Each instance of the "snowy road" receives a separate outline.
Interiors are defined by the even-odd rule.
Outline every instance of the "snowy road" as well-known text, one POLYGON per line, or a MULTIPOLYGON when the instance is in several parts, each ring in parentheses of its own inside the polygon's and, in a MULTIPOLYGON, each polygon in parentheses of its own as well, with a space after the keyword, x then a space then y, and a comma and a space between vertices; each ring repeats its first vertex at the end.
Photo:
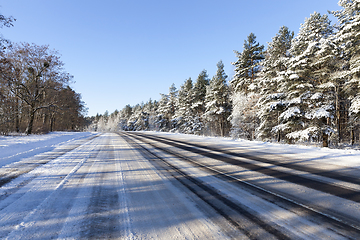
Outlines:
POLYGON ((106 133, 99 135, 90 135, 69 141, 35 155, 12 158, 13 152, 2 158, 6 160, 0 169, 0 239, 152 239, 360 239, 360 185, 358 168, 331 164, 322 165, 317 162, 272 153, 268 151, 255 151, 249 147, 243 148, 230 145, 223 146, 218 142, 200 142, 194 137, 148 133, 106 133))

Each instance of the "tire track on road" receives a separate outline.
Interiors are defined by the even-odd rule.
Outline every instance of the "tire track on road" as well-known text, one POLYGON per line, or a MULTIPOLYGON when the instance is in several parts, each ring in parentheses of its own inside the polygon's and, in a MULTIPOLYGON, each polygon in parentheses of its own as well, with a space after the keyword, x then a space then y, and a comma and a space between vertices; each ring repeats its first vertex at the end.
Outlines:
MULTIPOLYGON (((281 163, 254 157, 249 157, 249 155, 241 155, 234 153, 233 154, 226 151, 220 151, 219 149, 215 149, 208 146, 204 146, 197 144, 187 143, 181 142, 182 144, 177 143, 178 141, 162 138, 150 136, 143 134, 138 134, 143 137, 164 143, 168 145, 207 157, 222 161, 229 164, 234 165, 279 179, 296 184, 300 185, 345 199, 360 203, 360 191, 355 190, 327 183, 310 178, 289 173, 267 167, 257 165, 253 163, 242 161, 239 159, 229 157, 203 150, 201 149, 206 149, 244 158, 250 158, 252 160, 270 163, 278 166, 281 163)), ((351 181, 351 183, 360 184, 360 179, 346 178, 336 174, 331 175, 334 179, 351 181)), ((320 175, 318 171, 314 172, 315 170, 304 166, 303 170, 316 175, 320 175)), ((288 166, 289 169, 295 166, 293 165, 288 166)), ((325 175, 330 178, 329 174, 325 175)))
MULTIPOLYGON (((212 168, 202 164, 197 161, 183 155, 177 151, 173 151, 175 149, 160 147, 143 139, 139 138, 139 136, 126 133, 122 133, 133 137, 140 141, 150 145, 155 148, 174 156, 193 165, 203 169, 206 171, 210 172, 219 178, 222 178, 229 182, 235 183, 243 187, 246 187, 256 195, 262 196, 262 198, 266 199, 271 202, 275 203, 281 207, 284 207, 284 209, 290 209, 296 213, 302 215, 311 216, 315 219, 326 222, 330 223, 334 227, 338 229, 339 233, 343 232, 347 233, 351 236, 358 236, 353 238, 356 239, 360 236, 360 229, 357 223, 352 220, 346 217, 342 219, 317 210, 312 208, 293 200, 252 184, 237 178, 236 176, 232 176, 232 173, 228 174, 212 168)), ((166 142, 162 143, 166 145, 171 145, 166 142)), ((157 141, 157 138, 151 140, 157 141)), ((190 151, 196 153, 198 151, 190 151)), ((176 147, 177 146, 172 145, 170 146, 176 147)), ((207 154, 206 157, 210 157, 207 154)))
POLYGON ((8 198, 0 202, 1 206, 0 214, 2 226, 0 228, 0 238, 5 237, 11 239, 27 238, 31 236, 37 236, 44 233, 40 238, 44 238, 48 234, 53 234, 61 229, 61 224, 63 223, 64 217, 70 210, 73 203, 69 197, 70 196, 77 193, 76 188, 65 188, 76 174, 76 182, 80 183, 87 173, 77 174, 79 170, 87 161, 90 158, 97 154, 96 145, 93 145, 93 139, 84 144, 79 146, 72 151, 65 154, 58 158, 49 165, 44 165, 42 170, 37 168, 38 173, 34 174, 30 179, 29 186, 21 186, 15 193, 8 196, 8 198), (64 191, 68 197, 63 199, 60 203, 55 200, 60 197, 64 191), (44 222, 48 222, 50 224, 43 225, 44 222))
POLYGON ((92 186, 90 202, 86 211, 86 216, 84 220, 85 224, 81 227, 81 238, 88 239, 107 239, 120 238, 119 210, 120 203, 118 194, 119 194, 116 178, 117 171, 116 170, 116 161, 114 150, 109 138, 107 138, 98 155, 96 158, 89 160, 94 162, 94 170, 89 177, 93 178, 94 182, 93 186, 92 186), (115 181, 113 180, 115 175, 115 181))
POLYGON ((292 238, 280 231, 272 225, 265 222, 257 216, 250 212, 247 207, 237 203, 235 203, 221 195, 216 190, 199 180, 190 176, 180 169, 148 149, 137 143, 128 136, 121 136, 131 145, 137 148, 143 155, 146 158, 160 171, 167 171, 176 179, 189 189, 193 193, 205 202, 234 226, 251 239, 290 239, 292 238))
MULTIPOLYGON (((41 154, 30 158, 30 160, 26 159, 22 161, 14 163, 4 167, 0 168, 0 189, 4 185, 8 183, 22 175, 27 173, 33 170, 38 167, 43 165, 55 159, 60 157, 69 152, 81 146, 86 142, 90 141, 99 136, 99 134, 83 140, 78 140, 76 144, 73 145, 69 148, 64 148, 63 146, 52 151, 41 154)), ((1 201, 1 196, 0 199, 1 201)))

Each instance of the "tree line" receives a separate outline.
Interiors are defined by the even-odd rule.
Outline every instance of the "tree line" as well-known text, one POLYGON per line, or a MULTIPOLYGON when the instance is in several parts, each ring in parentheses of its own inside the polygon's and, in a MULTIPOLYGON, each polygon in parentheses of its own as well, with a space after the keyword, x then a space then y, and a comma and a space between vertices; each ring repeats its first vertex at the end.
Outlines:
POLYGON ((145 130, 167 131, 193 134, 225 136, 293 143, 301 141, 321 143, 323 147, 328 147, 330 142, 335 145, 346 142, 353 144, 359 140, 360 108, 360 2, 351 0, 340 0, 341 10, 328 12, 338 19, 337 24, 332 24, 328 15, 315 12, 305 19, 296 36, 286 26, 282 26, 266 48, 256 41, 256 35, 252 33, 245 39, 242 52, 234 51, 237 59, 233 64, 235 74, 229 81, 221 61, 217 65, 217 72, 210 80, 205 69, 202 71, 194 83, 190 77, 177 90, 174 84, 169 88, 169 94, 162 94, 159 101, 150 101, 133 106, 127 105, 120 111, 94 116, 92 127, 97 130, 115 130, 119 128, 130 131, 145 130))
MULTIPOLYGON (((86 112, 86 108, 80 94, 75 92, 69 85, 74 77, 64 70, 64 64, 61 60, 58 52, 49 48, 47 45, 40 46, 35 44, 23 43, 12 43, 1 36, 0 43, 0 134, 7 134, 11 132, 25 132, 26 134, 37 133, 41 133, 58 130, 81 130, 85 125, 86 121, 84 115, 86 112)), ((0 15, 0 21, 1 27, 9 27, 13 26, 14 18, 0 15)))

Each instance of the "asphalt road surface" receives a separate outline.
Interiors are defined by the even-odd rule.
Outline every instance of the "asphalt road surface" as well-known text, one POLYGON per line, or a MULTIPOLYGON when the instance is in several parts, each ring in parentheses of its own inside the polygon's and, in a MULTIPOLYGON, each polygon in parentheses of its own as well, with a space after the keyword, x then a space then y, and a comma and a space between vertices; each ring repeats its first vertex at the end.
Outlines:
POLYGON ((321 167, 282 156, 266 153, 266 149, 262 152, 241 148, 222 147, 204 142, 187 141, 174 135, 166 137, 151 133, 122 132, 120 133, 106 133, 65 144, 51 151, 34 156, 0 168, 0 239, 267 239, 360 239, 360 172, 355 169, 337 169, 330 166, 321 167))

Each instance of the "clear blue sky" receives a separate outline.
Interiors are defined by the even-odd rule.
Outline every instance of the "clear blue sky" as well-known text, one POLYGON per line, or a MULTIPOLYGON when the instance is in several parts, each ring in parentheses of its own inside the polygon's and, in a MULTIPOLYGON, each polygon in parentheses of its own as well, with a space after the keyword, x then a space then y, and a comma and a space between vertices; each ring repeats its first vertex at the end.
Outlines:
POLYGON ((233 67, 230 63, 236 60, 233 50, 242 51, 244 40, 253 31, 258 41, 266 46, 276 34, 281 26, 285 25, 297 33, 301 23, 315 11, 325 14, 329 10, 338 10, 337 0, 166 0, 19 0, 0 0, 0 13, 6 16, 12 16, 17 19, 14 27, 1 29, 2 36, 14 42, 27 42, 42 45, 49 45, 60 52, 67 71, 74 76, 75 83, 71 86, 81 94, 89 110, 89 116, 121 109, 127 104, 134 105, 150 99, 159 100, 159 93, 166 93, 173 82, 178 89, 189 76, 195 81, 198 75, 203 69, 207 70, 210 77, 215 74, 217 61, 223 60, 228 77, 233 76, 233 67))

